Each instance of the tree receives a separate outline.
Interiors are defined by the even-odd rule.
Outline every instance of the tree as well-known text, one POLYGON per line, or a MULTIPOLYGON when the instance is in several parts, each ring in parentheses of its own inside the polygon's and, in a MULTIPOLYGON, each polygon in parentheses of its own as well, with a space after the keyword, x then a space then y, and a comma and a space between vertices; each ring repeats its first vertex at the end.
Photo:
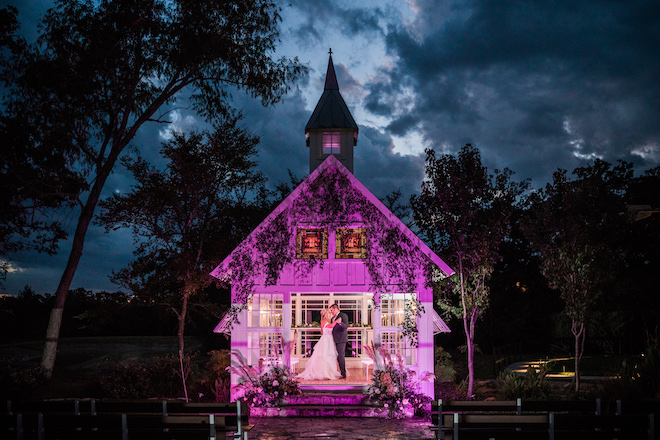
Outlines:
MULTIPOLYGON (((623 285, 621 289, 626 295, 621 295, 622 303, 628 312, 628 320, 634 328, 629 330, 629 338, 625 345, 629 350, 634 347, 635 352, 641 352, 646 349, 647 345, 653 345, 657 347, 660 340, 660 298, 657 294, 657 287, 660 283, 660 217, 654 212, 651 216, 639 219, 639 215, 630 218, 630 236, 625 237, 629 252, 625 255, 627 259, 625 268, 627 277, 619 282, 623 285)), ((660 185, 660 166, 646 171, 642 176, 633 178, 628 187, 626 201, 627 205, 646 205, 657 211, 660 206, 660 194, 657 189, 660 185)))
MULTIPOLYGON (((0 281, 5 278, 9 265, 10 254, 31 249, 52 254, 57 251, 59 240, 67 235, 58 219, 49 218, 48 214, 62 207, 74 206, 78 195, 85 186, 85 182, 78 173, 65 168, 66 159, 60 152, 39 144, 36 140, 37 134, 31 132, 29 124, 23 118, 0 113, 0 138, 4 141, 0 154, 0 254, 6 258, 0 262, 0 281)), ((11 7, 0 9, 0 76, 5 84, 10 84, 16 74, 10 69, 11 61, 24 55, 26 48, 24 40, 17 35, 19 26, 16 20, 17 10, 11 7)))
POLYGON ((468 397, 473 394, 475 335, 476 323, 489 305, 489 290, 487 282, 495 264, 500 259, 499 248, 510 229, 510 221, 517 199, 527 187, 527 182, 515 183, 511 181, 512 172, 506 169, 493 175, 488 174, 486 167, 482 165, 480 152, 474 147, 467 143, 456 156, 446 154, 437 159, 434 150, 427 150, 425 177, 420 195, 412 197, 413 218, 422 235, 436 252, 441 254, 456 273, 441 283, 442 295, 438 303, 445 313, 462 319, 466 338, 468 365, 468 397))
POLYGON ((306 71, 296 60, 271 58, 278 40, 279 6, 272 0, 231 1, 219 0, 103 0, 96 2, 80 0, 56 0, 55 6, 45 14, 40 41, 14 63, 16 78, 9 90, 8 112, 14 117, 27 122, 37 141, 67 158, 66 168, 85 172, 89 188, 81 207, 68 261, 56 292, 56 300, 49 323, 42 362, 47 375, 52 375, 62 314, 67 292, 83 252, 85 237, 104 186, 117 161, 142 127, 149 122, 164 123, 172 104, 189 93, 192 107, 209 120, 228 114, 228 103, 232 90, 242 90, 261 100, 264 105, 274 104, 288 90, 289 84, 306 71))
POLYGON ((132 191, 122 195, 115 195, 101 203, 103 210, 99 218, 107 228, 130 228, 139 243, 135 260, 116 277, 137 294, 175 294, 176 300, 171 305, 178 318, 178 350, 185 396, 188 401, 184 364, 184 332, 190 297, 209 287, 213 279, 209 273, 250 230, 245 230, 252 222, 235 216, 245 202, 247 191, 256 189, 263 180, 262 175, 254 170, 255 164, 252 159, 256 153, 258 138, 249 135, 237 125, 238 119, 231 118, 218 125, 212 134, 194 133, 188 136, 175 134, 173 140, 162 147, 162 154, 167 160, 166 169, 160 171, 141 160, 125 160, 137 183, 132 191))
POLYGON ((575 363, 575 391, 579 390, 579 364, 584 351, 584 343, 586 339, 586 325, 604 285, 610 282, 624 251, 621 241, 626 232, 624 198, 627 185, 632 176, 631 165, 621 161, 615 168, 603 160, 596 160, 592 166, 577 168, 574 172, 577 180, 569 181, 565 170, 559 170, 553 174, 553 182, 546 185, 545 192, 532 193, 530 210, 521 221, 521 226, 526 237, 541 260, 541 271, 548 281, 551 288, 558 290, 565 305, 564 312, 571 321, 571 331, 574 337, 575 363))

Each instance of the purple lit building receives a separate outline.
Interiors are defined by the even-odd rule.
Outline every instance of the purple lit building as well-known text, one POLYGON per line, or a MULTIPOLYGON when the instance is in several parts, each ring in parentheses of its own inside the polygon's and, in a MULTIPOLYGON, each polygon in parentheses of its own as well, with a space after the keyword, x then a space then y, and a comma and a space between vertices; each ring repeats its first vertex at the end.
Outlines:
MULTIPOLYGON (((445 277, 454 272, 353 175, 353 150, 358 140, 358 127, 340 94, 333 64, 330 56, 324 91, 305 129, 305 136, 310 155, 310 174, 211 274, 232 284, 232 305, 238 312, 238 321, 230 326, 224 318, 214 331, 230 334, 232 349, 240 351, 251 365, 265 365, 280 361, 282 341, 294 341, 290 361, 293 369, 300 371, 305 367, 306 357, 320 337, 320 311, 336 302, 349 317, 350 324, 346 358, 349 375, 345 385, 359 387, 368 381, 371 363, 363 347, 372 343, 404 357, 406 365, 420 373, 434 370, 434 334, 451 331, 433 309, 433 293, 427 282, 429 277, 445 277)), ((433 397, 433 383, 424 383, 422 391, 433 397)))

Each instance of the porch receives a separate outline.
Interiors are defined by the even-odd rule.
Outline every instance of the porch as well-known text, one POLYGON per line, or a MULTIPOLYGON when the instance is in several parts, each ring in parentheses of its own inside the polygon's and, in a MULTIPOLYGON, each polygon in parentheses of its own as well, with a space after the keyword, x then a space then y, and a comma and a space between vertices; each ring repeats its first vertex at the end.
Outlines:
POLYGON ((416 369, 417 363, 417 350, 410 345, 399 329, 405 317, 406 303, 413 294, 402 293, 381 295, 380 307, 374 308, 372 292, 347 293, 341 292, 292 292, 288 294, 274 293, 255 293, 248 306, 247 315, 247 349, 245 353, 249 364, 266 366, 281 362, 285 356, 290 356, 289 364, 294 372, 302 372, 306 364, 322 334, 320 323, 322 310, 335 303, 339 304, 340 310, 348 315, 348 341, 345 354, 347 368, 355 372, 353 376, 355 380, 370 380, 373 370, 373 360, 367 355, 365 347, 375 345, 402 356, 407 366, 416 369), (283 348, 290 343, 290 350, 283 348))

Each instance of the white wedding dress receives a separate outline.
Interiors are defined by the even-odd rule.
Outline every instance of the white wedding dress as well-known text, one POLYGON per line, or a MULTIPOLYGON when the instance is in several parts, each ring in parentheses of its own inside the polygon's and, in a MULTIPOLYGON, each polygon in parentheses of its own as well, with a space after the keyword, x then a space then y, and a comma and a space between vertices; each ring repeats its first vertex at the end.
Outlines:
POLYGON ((314 347, 313 352, 307 363, 304 371, 297 376, 299 379, 314 380, 333 380, 337 379, 341 376, 338 367, 337 352, 335 343, 332 334, 332 328, 324 327, 321 338, 314 347))

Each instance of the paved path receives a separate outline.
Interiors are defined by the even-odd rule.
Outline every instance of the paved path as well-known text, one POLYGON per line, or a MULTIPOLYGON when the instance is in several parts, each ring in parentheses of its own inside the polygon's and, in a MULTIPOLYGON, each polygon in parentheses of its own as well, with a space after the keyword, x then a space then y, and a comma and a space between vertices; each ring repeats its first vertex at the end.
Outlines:
POLYGON ((268 440, 333 439, 348 440, 411 440, 433 439, 433 433, 429 428, 430 422, 422 419, 407 419, 395 420, 376 418, 296 418, 274 417, 250 417, 250 423, 254 423, 255 427, 249 433, 249 439, 268 440))

